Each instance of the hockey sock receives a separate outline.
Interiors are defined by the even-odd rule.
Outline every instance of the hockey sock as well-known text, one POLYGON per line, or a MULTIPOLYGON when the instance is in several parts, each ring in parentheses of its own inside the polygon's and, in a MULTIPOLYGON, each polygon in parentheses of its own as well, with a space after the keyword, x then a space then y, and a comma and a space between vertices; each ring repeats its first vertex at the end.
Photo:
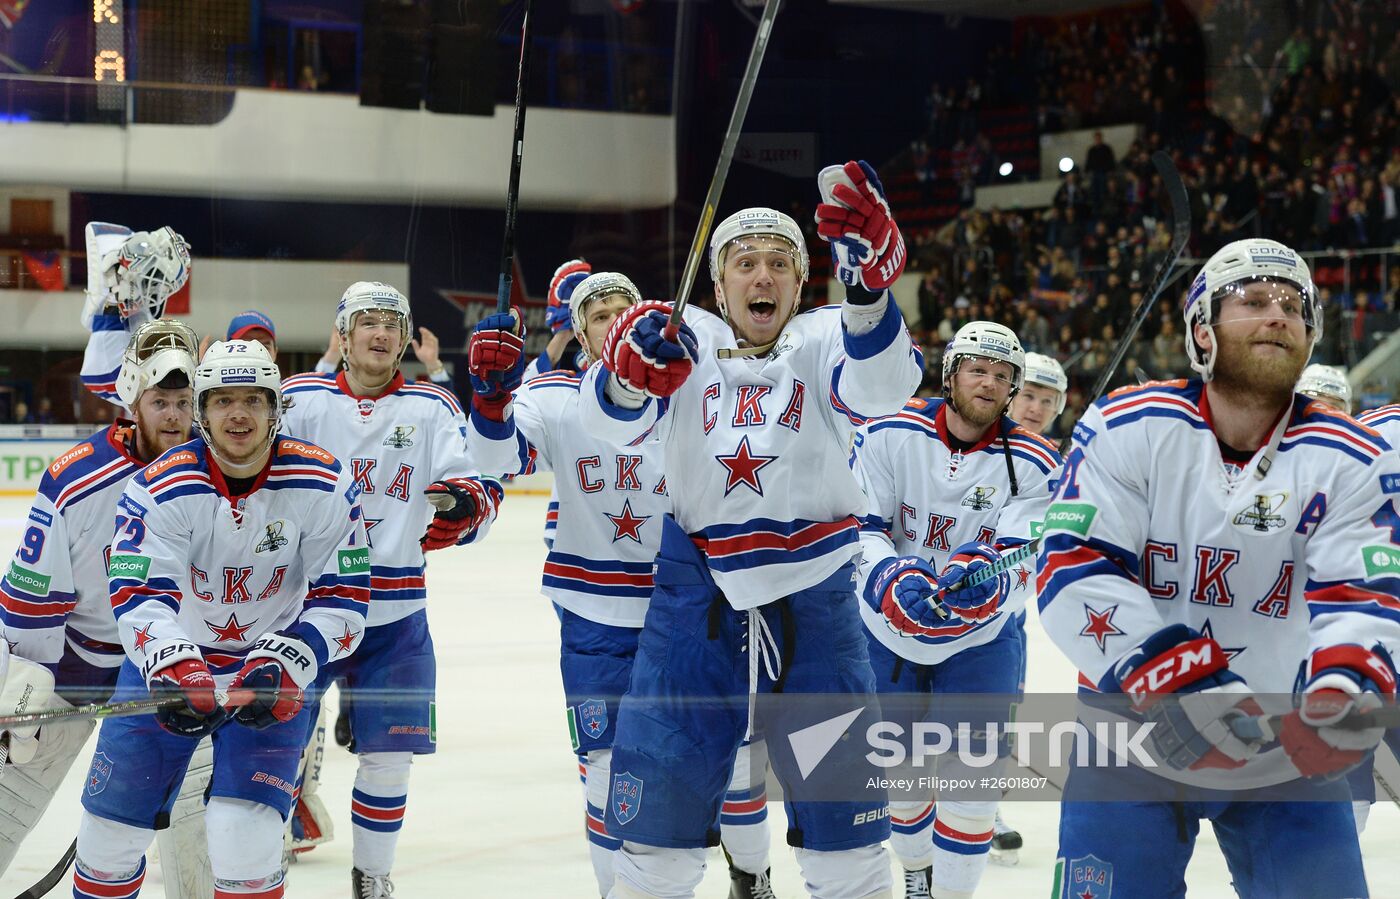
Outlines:
POLYGON ((768 870, 770 837, 767 821, 767 795, 761 791, 751 798, 751 790, 733 790, 726 793, 723 803, 721 817, 721 842, 735 868, 751 874, 760 874, 768 870))
POLYGON ((214 893, 214 899, 283 899, 285 886, 283 874, 279 871, 269 877, 243 881, 218 880, 214 893))
POLYGON ((359 765, 352 794, 351 815, 353 834, 352 858, 355 867, 365 874, 386 875, 390 873, 405 812, 412 753, 364 753, 359 756, 359 765))
POLYGON ((971 897, 987 866, 997 804, 993 802, 945 801, 938 804, 933 827, 932 895, 946 899, 959 899, 971 897))
POLYGON ((930 830, 935 820, 935 804, 931 802, 907 802, 897 801, 890 803, 890 814, 891 830, 890 847, 904 868, 908 870, 917 870, 930 866, 932 857, 931 851, 930 830))
POLYGON ((133 899, 139 894, 146 871, 146 861, 143 855, 136 870, 123 873, 114 873, 91 870, 79 858, 75 865, 73 889, 73 899, 133 899))
POLYGON ((599 895, 606 895, 612 888, 614 881, 614 861, 616 852, 621 848, 621 840, 611 837, 608 833, 604 823, 604 804, 606 800, 609 778, 610 749, 603 749, 581 754, 585 780, 585 821, 590 857, 598 884, 599 895))

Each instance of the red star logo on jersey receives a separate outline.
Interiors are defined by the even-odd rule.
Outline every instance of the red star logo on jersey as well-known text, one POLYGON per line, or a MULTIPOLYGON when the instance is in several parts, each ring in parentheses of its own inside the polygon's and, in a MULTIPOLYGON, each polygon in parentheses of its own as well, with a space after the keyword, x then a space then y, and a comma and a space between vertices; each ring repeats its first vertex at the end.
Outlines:
POLYGON ((630 498, 624 502, 623 510, 617 515, 603 513, 611 521, 615 529, 615 535, 612 542, 625 538, 632 539, 641 544, 640 529, 652 516, 635 516, 630 508, 630 498))
POLYGON ((154 636, 150 633, 153 623, 148 623, 145 628, 137 629, 133 628, 135 633, 134 638, 135 648, 139 651, 143 651, 146 644, 154 639, 154 636))
POLYGON ((631 808, 631 804, 622 799, 617 806, 617 810, 620 816, 625 816, 631 808))
POLYGON ((229 620, 222 626, 217 626, 206 621, 206 626, 213 632, 218 642, 231 641, 243 641, 246 633, 252 625, 241 625, 236 618, 236 613, 231 613, 229 620))
POLYGON ((1096 641, 1101 652, 1106 652, 1106 641, 1108 637, 1126 634, 1111 621, 1118 607, 1116 603, 1103 611, 1097 610, 1090 606, 1085 606, 1087 622, 1084 628, 1080 631, 1080 635, 1093 637, 1096 641))
POLYGON ((1023 566, 1019 566, 1013 570, 1017 579, 1016 584, 1016 588, 1026 588, 1031 574, 1031 570, 1023 566))
POLYGON ((373 545, 372 537, 371 533, 374 528, 381 523, 384 519, 380 518, 373 518, 365 517, 365 526, 366 534, 369 546, 372 547, 373 545))
POLYGON ((1096 899, 1096 896, 1090 888, 1086 887, 1083 893, 1077 894, 1077 899, 1096 899))
POLYGON ((352 632, 346 624, 345 632, 342 636, 334 638, 334 642, 337 644, 338 648, 336 652, 337 656, 343 652, 349 654, 352 650, 353 642, 360 632, 352 632))
MULTIPOLYGON (((1227 647, 1221 646, 1221 650, 1225 653, 1227 663, 1232 662, 1235 657, 1244 651, 1246 647, 1227 647)), ((1214 640, 1213 628, 1211 622, 1207 619, 1204 623, 1201 629, 1201 634, 1209 639, 1214 640)))
POLYGON ((728 471, 725 493, 726 496, 741 484, 745 485, 762 497, 763 491, 758 476, 759 471, 776 460, 777 456, 754 455, 752 452, 746 435, 732 455, 715 457, 728 471))

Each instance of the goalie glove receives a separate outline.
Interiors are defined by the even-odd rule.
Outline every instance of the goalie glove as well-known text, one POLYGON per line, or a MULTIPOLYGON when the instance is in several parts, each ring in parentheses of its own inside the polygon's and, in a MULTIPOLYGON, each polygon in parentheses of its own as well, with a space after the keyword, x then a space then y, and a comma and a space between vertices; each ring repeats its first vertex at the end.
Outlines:
POLYGON ((484 318, 474 326, 468 345, 468 367, 473 391, 472 402, 473 409, 491 421, 502 422, 505 417, 505 408, 511 400, 511 393, 522 384, 525 369, 524 348, 525 329, 519 308, 512 307, 509 312, 490 315, 484 318))
POLYGON ((601 358, 605 366, 623 387, 636 393, 656 398, 665 398, 675 393, 689 376, 694 362, 698 360, 698 343, 693 331, 685 322, 680 323, 675 340, 668 340, 664 334, 672 307, 668 304, 652 301, 631 306, 618 315, 610 327, 604 342, 601 358))
POLYGON ((1134 709, 1156 725, 1149 731, 1155 754, 1164 763, 1179 770, 1211 768, 1232 769, 1243 766, 1256 752, 1260 743, 1241 739, 1230 725, 1235 718, 1263 715, 1243 679, 1229 670, 1226 652, 1212 639, 1183 624, 1171 624, 1149 636, 1119 660, 1101 685, 1105 692, 1121 692, 1130 696, 1134 709))
POLYGON ((969 542, 956 548, 938 577, 939 601, 958 618, 968 622, 983 622, 996 613, 1001 602, 1010 592, 1010 571, 1004 571, 974 586, 970 586, 954 591, 950 589, 966 578, 999 561, 1001 557, 995 548, 985 543, 969 542))
POLYGON ((1351 643, 1316 650, 1301 668, 1295 698, 1298 708, 1284 719, 1280 734, 1280 741, 1299 772, 1308 777, 1336 778, 1362 762, 1383 738, 1386 729, 1379 727, 1351 730, 1333 726, 1357 709, 1362 714, 1395 702, 1396 674, 1388 653, 1378 645, 1374 651, 1351 643))
POLYGON ((227 712, 216 699, 214 678, 193 643, 181 641, 173 644, 168 651, 183 656, 172 663, 154 671, 147 677, 147 685, 152 698, 181 697, 183 705, 160 709, 156 714, 157 721, 162 728, 171 733, 195 739, 199 739, 211 733, 226 720, 227 712))
POLYGON ((499 485, 474 478, 454 478, 433 482, 424 492, 437 511, 419 543, 425 552, 454 546, 466 534, 477 529, 496 515, 502 493, 499 485))
POLYGON ((944 621, 937 608, 937 573, 927 561, 917 556, 907 556, 885 560, 883 567, 872 572, 866 602, 883 615, 891 629, 900 634, 911 635, 927 634, 944 621))
POLYGON ((903 237, 893 218, 878 176, 870 165, 863 160, 824 168, 818 177, 823 200, 817 207, 815 215, 819 234, 830 243, 836 276, 847 286, 861 285, 872 291, 882 291, 898 280, 906 261, 906 250, 903 237))
POLYGON ((278 632, 260 637, 245 657, 245 663, 229 685, 229 702, 234 720, 245 726, 259 730, 292 720, 303 708, 306 691, 315 680, 319 666, 315 655, 309 644, 297 637, 278 632))
POLYGON ((581 259, 575 259, 562 264, 552 276, 548 293, 548 302, 545 321, 552 334, 573 328, 570 303, 573 291, 592 271, 592 265, 581 259))
MULTIPOLYGON (((52 672, 44 666, 11 653, 8 642, 0 638, 0 716, 5 716, 33 712, 62 704, 54 695, 55 680, 52 672)), ((18 727, 8 730, 0 729, 0 738, 6 742, 9 764, 25 765, 34 758, 39 748, 38 727, 18 727)))

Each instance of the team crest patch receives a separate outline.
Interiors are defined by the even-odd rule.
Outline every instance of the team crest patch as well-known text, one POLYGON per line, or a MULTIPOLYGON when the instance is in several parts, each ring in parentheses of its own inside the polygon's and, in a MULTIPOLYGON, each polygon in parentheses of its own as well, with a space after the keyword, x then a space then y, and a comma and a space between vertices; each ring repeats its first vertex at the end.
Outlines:
POLYGON ((414 425, 395 425, 392 433, 384 439, 383 445, 399 449, 414 447, 414 425))
POLYGON ((113 763, 104 752, 98 752, 94 755, 91 765, 86 787, 86 792, 90 795, 94 796, 103 792, 108 784, 113 768, 113 763))
POLYGON ((360 399, 357 404, 357 408, 360 416, 366 418, 370 416, 374 409, 375 404, 373 399, 360 399))
POLYGON ((586 699, 577 706, 577 714, 579 729, 582 735, 591 739, 597 739, 606 731, 609 723, 607 704, 605 700, 597 699, 586 699))
POLYGON ((1250 529, 1257 532, 1265 533, 1287 525, 1287 519, 1280 513, 1286 502, 1289 494, 1285 492, 1254 496, 1251 506, 1237 513, 1233 519, 1233 525, 1250 529))
POLYGON ((1112 894, 1113 864, 1102 861, 1093 855, 1070 860, 1066 874, 1067 895, 1079 899, 1109 899, 1112 894))
POLYGON ((289 543, 288 539, 283 536, 284 520, 278 520, 265 526, 266 530, 265 536, 254 548, 254 553, 273 552, 289 543))
POLYGON ((961 499, 960 506, 977 511, 984 511, 991 508, 993 504, 991 498, 996 492, 996 487, 988 485, 976 485, 961 499))
POLYGON ((614 775, 613 779, 611 803, 614 815, 619 823, 626 824, 638 815, 644 782, 633 776, 628 771, 614 775))

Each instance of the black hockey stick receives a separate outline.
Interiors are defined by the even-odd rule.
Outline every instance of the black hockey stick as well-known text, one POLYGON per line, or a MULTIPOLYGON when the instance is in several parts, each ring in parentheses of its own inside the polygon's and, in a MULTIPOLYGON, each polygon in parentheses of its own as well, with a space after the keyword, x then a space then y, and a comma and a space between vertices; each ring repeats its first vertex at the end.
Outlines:
POLYGON ((531 0, 525 0, 521 32, 521 47, 518 70, 511 164, 506 202, 504 231, 496 310, 497 314, 508 312, 513 279, 514 248, 519 196, 519 186, 522 163, 526 108, 525 93, 530 61, 530 22, 531 0))
POLYGON ((705 198, 696 232, 675 298, 675 302, 664 335, 669 340, 675 339, 700 262, 704 255, 715 213, 735 150, 781 0, 766 0, 723 143, 719 159, 705 198))
POLYGON ((17 895, 14 899, 40 899, 52 891, 63 878, 75 859, 77 842, 75 838, 55 866, 37 882, 31 887, 17 895))

